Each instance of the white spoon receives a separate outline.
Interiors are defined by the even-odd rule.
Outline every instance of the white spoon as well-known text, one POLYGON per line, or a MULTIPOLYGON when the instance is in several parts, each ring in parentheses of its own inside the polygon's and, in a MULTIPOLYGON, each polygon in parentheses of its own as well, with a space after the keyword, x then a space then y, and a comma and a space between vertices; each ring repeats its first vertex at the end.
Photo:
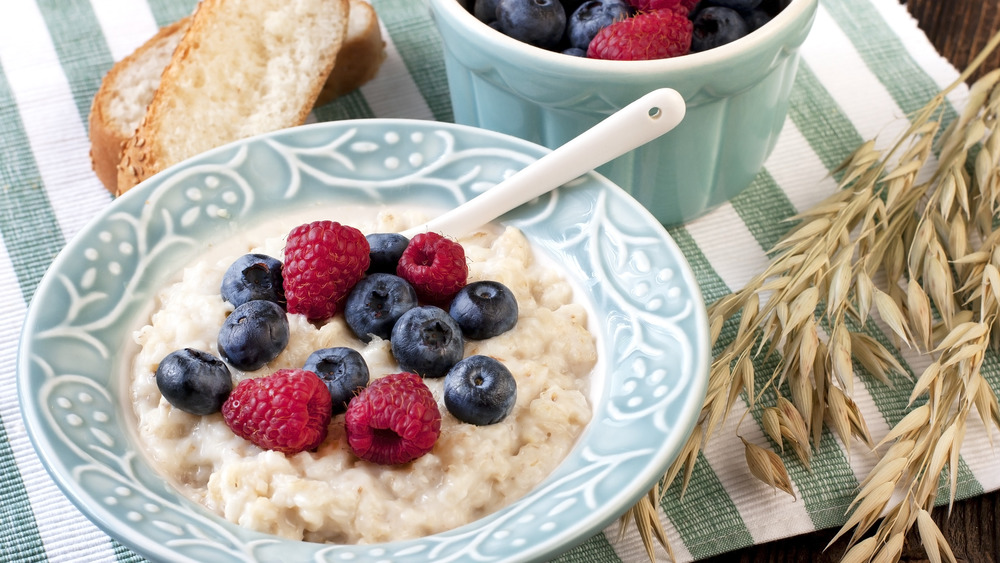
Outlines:
POLYGON ((401 233, 410 238, 417 234, 430 231, 456 238, 486 224, 507 212, 572 180, 658 137, 674 128, 685 116, 686 106, 681 95, 673 89, 662 88, 645 95, 616 112, 586 131, 474 198, 421 225, 406 230, 401 233))

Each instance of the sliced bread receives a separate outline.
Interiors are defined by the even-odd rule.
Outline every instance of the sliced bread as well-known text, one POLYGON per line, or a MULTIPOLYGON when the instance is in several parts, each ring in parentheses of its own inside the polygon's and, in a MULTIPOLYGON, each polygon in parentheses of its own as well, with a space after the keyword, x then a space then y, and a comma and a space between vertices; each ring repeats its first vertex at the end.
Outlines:
POLYGON ((367 0, 350 0, 350 11, 346 37, 337 56, 335 64, 316 101, 316 105, 322 105, 356 89, 374 78, 386 56, 385 42, 382 36, 376 12, 367 0))
POLYGON ((162 74, 160 83, 136 131, 123 146, 122 157, 117 167, 117 194, 123 193, 146 178, 188 157, 238 139, 303 123, 316 100, 333 67, 346 35, 349 12, 349 0, 202 0, 162 74))
MULTIPOLYGON (((113 65, 102 81, 91 107, 89 118, 90 155, 93 169, 104 186, 114 194, 117 190, 117 166, 121 159, 123 145, 136 131, 159 85, 161 76, 179 42, 189 26, 191 18, 187 17, 163 28, 134 52, 113 65)), ((346 37, 339 52, 333 69, 329 75, 315 105, 322 105, 356 89, 371 80, 377 73, 385 57, 385 45, 375 10, 367 0, 350 0, 350 11, 346 37)))
POLYGON ((141 122, 146 110, 160 82, 160 77, 189 23, 188 17, 160 29, 158 33, 132 53, 115 64, 104 77, 92 103, 88 121, 91 146, 90 155, 93 169, 104 186, 113 193, 117 191, 117 166, 121 159, 123 145, 132 135, 141 122))

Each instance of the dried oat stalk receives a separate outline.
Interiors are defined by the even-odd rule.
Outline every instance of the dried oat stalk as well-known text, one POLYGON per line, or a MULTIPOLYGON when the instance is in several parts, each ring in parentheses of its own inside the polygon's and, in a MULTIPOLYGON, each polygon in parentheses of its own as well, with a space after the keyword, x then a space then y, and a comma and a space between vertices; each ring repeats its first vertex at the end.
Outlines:
MULTIPOLYGON (((886 150, 878 150, 873 140, 860 145, 837 171, 840 189, 818 205, 794 217, 795 225, 774 248, 769 267, 740 290, 709 305, 711 340, 716 343, 726 323, 736 325, 736 336, 716 352, 710 371, 707 397, 694 433, 659 485, 666 491, 680 474, 682 498, 700 449, 743 397, 751 407, 760 406, 760 423, 775 449, 790 448, 805 468, 826 427, 848 445, 856 439, 880 454, 880 460, 862 483, 838 537, 850 533, 850 545, 843 561, 898 561, 906 535, 915 529, 930 561, 955 560, 930 514, 937 500, 939 476, 947 468, 950 502, 954 500, 959 452, 970 417, 978 412, 979 423, 1000 428, 1000 410, 996 394, 980 373, 987 349, 1000 343, 1000 130, 1000 68, 982 77, 972 86, 965 111, 942 130, 946 95, 965 81, 1000 42, 998 33, 961 76, 910 119, 911 126, 886 150), (880 443, 874 445, 860 410, 853 400, 855 378, 861 376, 898 386, 902 380, 911 386, 909 411, 880 443), (933 363, 912 381, 892 350, 902 346, 930 355, 933 363), (779 368, 759 385, 754 362, 777 354, 779 368), (882 332, 893 340, 888 347, 876 336, 882 332)), ((795 496, 782 459, 770 449, 744 440, 749 475, 795 496)), ((667 544, 654 512, 657 500, 651 493, 631 512, 651 555, 653 536, 667 544)))

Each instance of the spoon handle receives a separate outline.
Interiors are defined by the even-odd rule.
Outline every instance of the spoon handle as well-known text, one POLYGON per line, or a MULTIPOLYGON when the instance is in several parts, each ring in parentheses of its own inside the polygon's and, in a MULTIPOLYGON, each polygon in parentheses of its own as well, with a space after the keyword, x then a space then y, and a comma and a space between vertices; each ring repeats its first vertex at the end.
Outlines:
POLYGON ((422 225, 406 230, 401 234, 410 237, 422 232, 431 231, 454 237, 460 236, 489 222, 516 207, 550 191, 660 136, 675 127, 684 117, 686 106, 680 94, 671 88, 662 88, 651 92, 622 108, 594 126, 526 167, 504 181, 465 203, 444 213, 422 225))

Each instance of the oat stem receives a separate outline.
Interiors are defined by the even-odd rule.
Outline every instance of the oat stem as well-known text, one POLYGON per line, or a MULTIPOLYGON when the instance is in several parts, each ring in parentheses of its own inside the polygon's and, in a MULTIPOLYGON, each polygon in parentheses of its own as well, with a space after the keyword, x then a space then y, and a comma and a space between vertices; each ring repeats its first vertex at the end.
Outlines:
MULTIPOLYGON (((915 531, 931 561, 955 560, 932 516, 944 473, 950 504, 954 499, 960 450, 970 416, 977 412, 982 425, 1000 427, 998 397, 980 372, 988 349, 1000 341, 1000 266, 1000 130, 1000 69, 986 74, 972 85, 963 113, 942 130, 948 95, 970 77, 1000 42, 998 32, 962 74, 910 118, 910 126, 883 152, 871 140, 860 145, 836 171, 840 188, 822 202, 790 219, 796 223, 772 249, 770 265, 741 289, 714 302, 708 308, 713 344, 728 321, 737 325, 736 335, 718 349, 710 369, 707 397, 693 434, 658 486, 630 511, 651 558, 653 537, 670 549, 656 514, 656 503, 679 475, 682 499, 699 452, 743 396, 750 408, 760 407, 764 433, 782 453, 786 444, 807 469, 813 449, 819 447, 823 428, 829 428, 847 448, 854 439, 863 442, 880 458, 861 485, 837 538, 851 532, 845 562, 898 561, 906 534, 915 531), (876 446, 853 396, 858 375, 865 385, 897 385, 905 379, 910 391, 906 413, 876 446), (929 356, 933 362, 913 380, 892 351, 877 338, 881 332, 894 342, 892 348, 907 346, 929 356), (757 388, 754 362, 777 354, 780 366, 757 388)), ((742 438, 750 475, 794 496, 794 490, 780 455, 742 438)))

